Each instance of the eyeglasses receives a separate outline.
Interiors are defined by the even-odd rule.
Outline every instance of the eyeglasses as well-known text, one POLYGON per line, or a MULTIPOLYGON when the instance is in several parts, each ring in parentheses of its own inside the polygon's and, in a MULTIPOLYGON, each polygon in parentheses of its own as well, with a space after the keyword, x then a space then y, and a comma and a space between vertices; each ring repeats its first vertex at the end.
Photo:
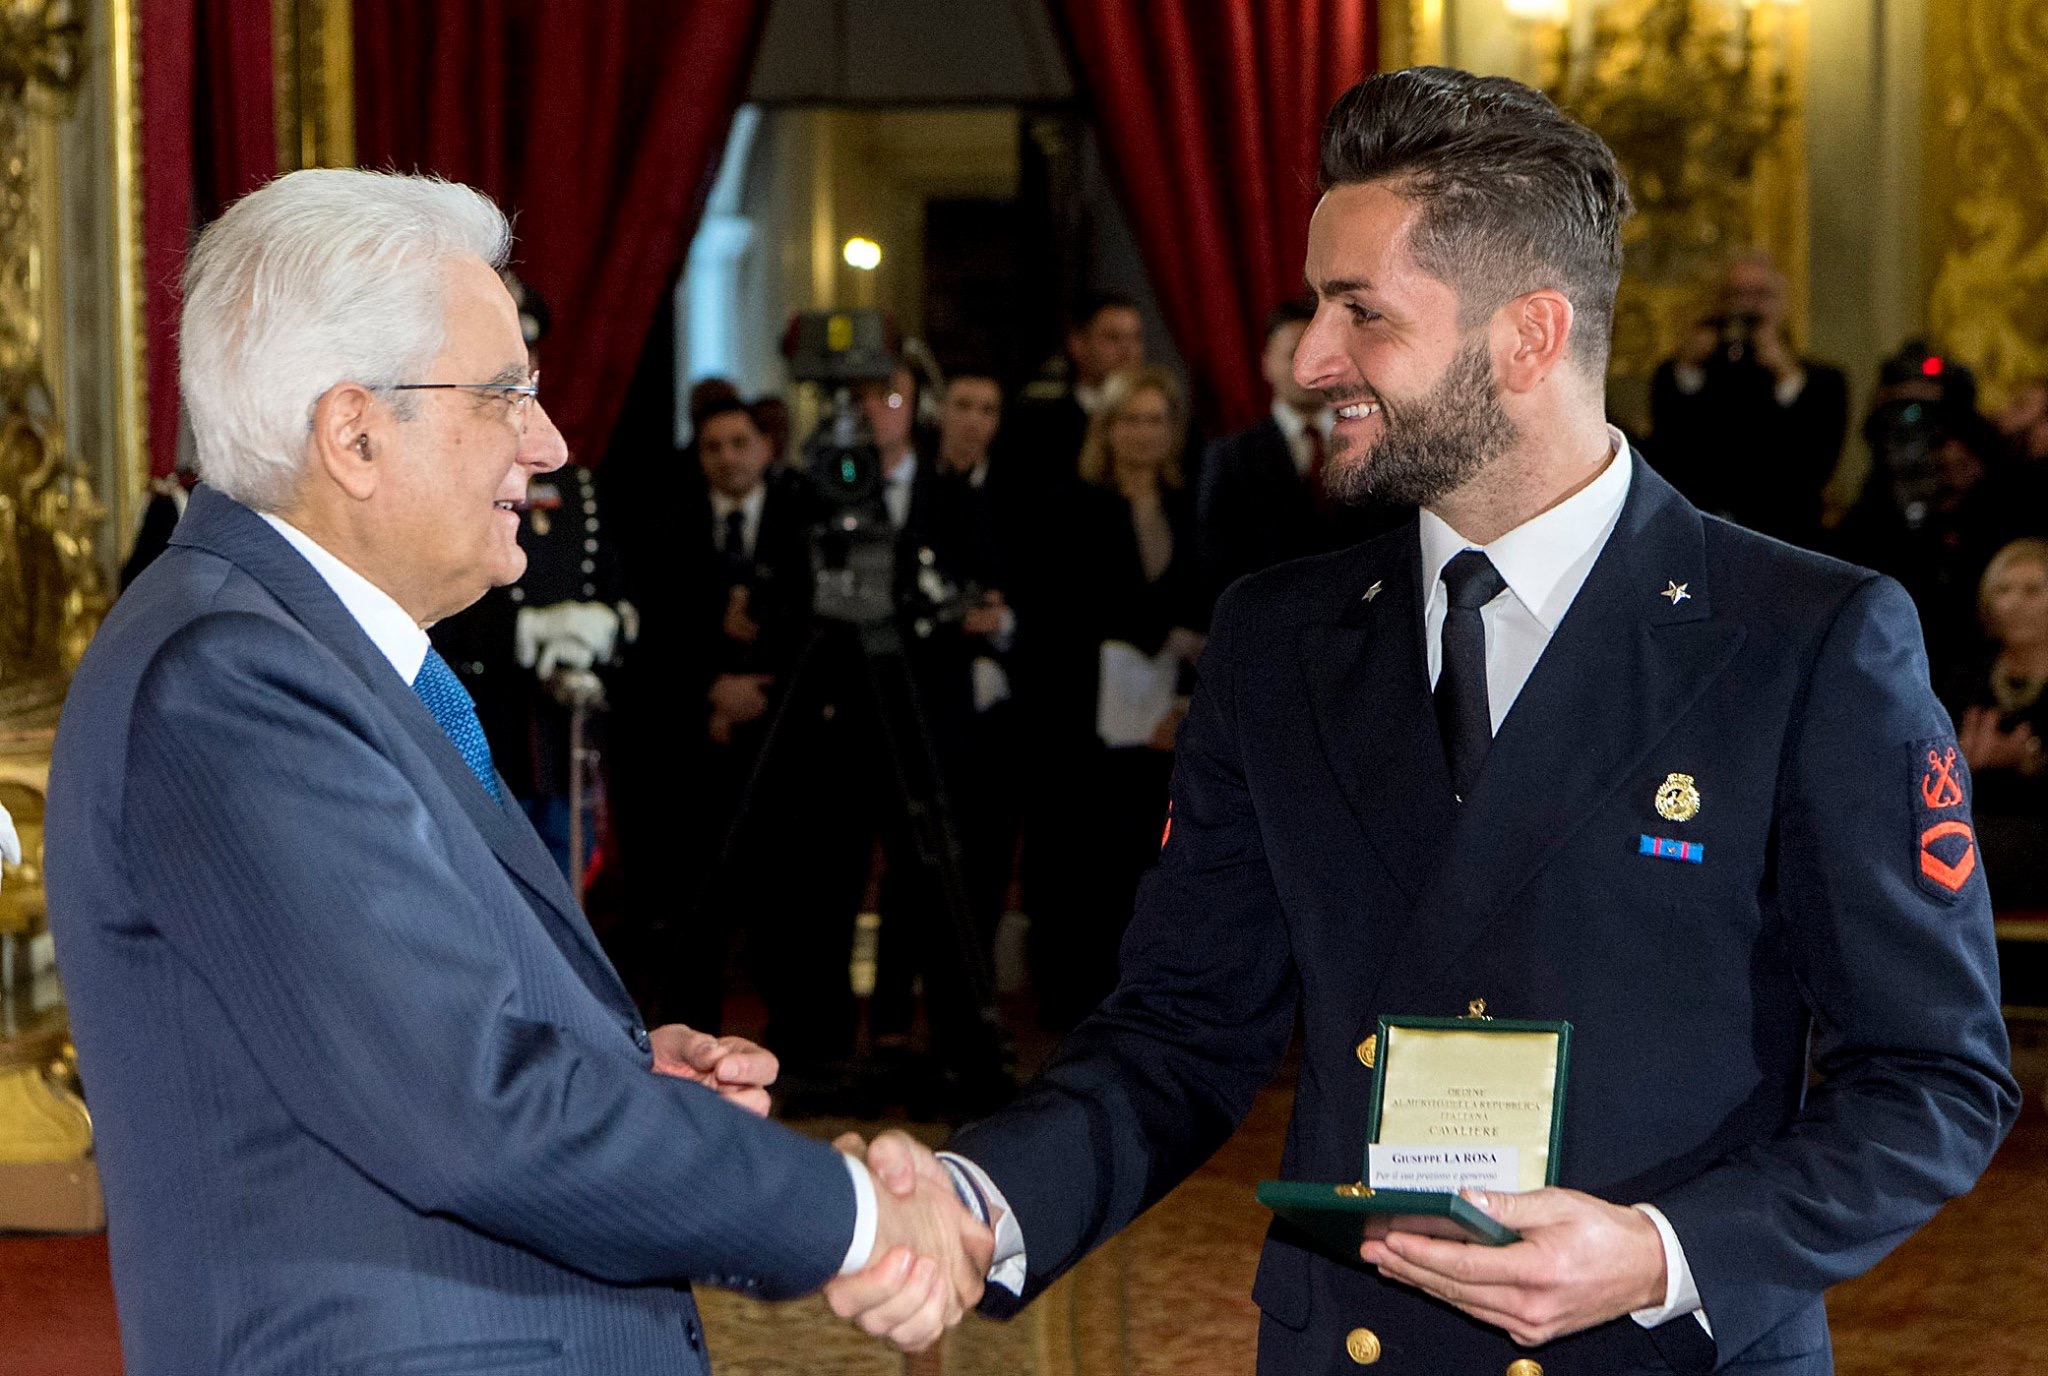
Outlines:
POLYGON ((505 402, 510 417, 522 430, 527 417, 538 396, 540 372, 535 368, 522 385, 496 382, 470 383, 430 383, 396 384, 391 387, 392 391, 421 390, 455 390, 477 392, 505 402))

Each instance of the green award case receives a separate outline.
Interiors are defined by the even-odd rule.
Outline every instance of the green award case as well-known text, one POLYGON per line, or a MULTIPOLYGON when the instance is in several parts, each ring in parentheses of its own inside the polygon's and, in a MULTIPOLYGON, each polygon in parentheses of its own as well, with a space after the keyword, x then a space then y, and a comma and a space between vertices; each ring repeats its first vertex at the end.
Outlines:
MULTIPOLYGON (((1367 1130, 1368 1144, 1381 1144, 1383 1130, 1398 1134, 1390 1145, 1404 1144, 1399 1134, 1421 1132, 1448 1145, 1468 1145, 1456 1133, 1487 1132, 1496 1144, 1517 1146, 1523 1189, 1556 1184, 1571 1024, 1486 1018, 1483 1001, 1474 1001, 1472 1014, 1461 1018, 1381 1017, 1373 1044, 1373 1081, 1367 1130)), ((1518 1241, 1520 1236, 1450 1190, 1370 1189, 1370 1149, 1356 1182, 1260 1181, 1257 1201, 1335 1254, 1354 1260, 1363 1241, 1397 1230, 1498 1246, 1518 1241)))

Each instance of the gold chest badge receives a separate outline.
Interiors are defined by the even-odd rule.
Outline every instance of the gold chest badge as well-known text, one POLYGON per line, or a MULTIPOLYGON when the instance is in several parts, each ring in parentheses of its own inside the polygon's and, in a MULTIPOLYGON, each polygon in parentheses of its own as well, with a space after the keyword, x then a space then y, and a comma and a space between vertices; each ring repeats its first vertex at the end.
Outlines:
POLYGON ((1674 772, 1669 774, 1656 791, 1654 805, 1659 816, 1670 821, 1681 822, 1688 821, 1697 815, 1701 807, 1701 796, 1692 775, 1674 772))

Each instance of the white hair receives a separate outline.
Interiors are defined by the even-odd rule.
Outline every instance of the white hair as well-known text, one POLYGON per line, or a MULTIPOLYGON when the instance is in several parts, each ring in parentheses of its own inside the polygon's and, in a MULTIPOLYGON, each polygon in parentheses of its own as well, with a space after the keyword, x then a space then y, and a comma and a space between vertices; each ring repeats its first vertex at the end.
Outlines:
POLYGON ((332 386, 349 381, 380 390, 419 379, 444 346, 445 269, 470 255, 500 269, 511 243, 508 222, 490 198, 472 188, 431 178, 347 169, 308 169, 283 176, 242 198, 202 232, 187 261, 180 335, 180 386, 196 440, 198 473, 218 490, 259 511, 278 511, 289 504, 303 470, 314 405, 332 386))

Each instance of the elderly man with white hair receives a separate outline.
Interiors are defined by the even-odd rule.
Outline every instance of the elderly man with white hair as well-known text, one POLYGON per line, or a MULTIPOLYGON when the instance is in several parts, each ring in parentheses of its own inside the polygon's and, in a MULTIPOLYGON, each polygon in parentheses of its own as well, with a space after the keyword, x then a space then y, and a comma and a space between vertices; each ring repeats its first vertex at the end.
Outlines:
POLYGON ((537 397, 513 303, 495 273, 510 239, 503 215, 476 191, 427 179, 329 170, 295 173, 249 195, 201 236, 186 273, 181 375, 203 476, 169 549, 125 595, 76 674, 54 753, 47 827, 49 909, 98 1137, 127 1372, 694 1372, 706 1368, 690 1280, 792 1296, 869 1262, 898 1268, 918 1288, 891 1336, 928 1341, 985 1268, 990 1240, 942 1187, 905 1201, 875 1190, 864 1166, 761 1118, 775 1059, 747 1042, 643 1025, 557 868, 504 791, 467 698, 424 629, 523 572, 515 515, 529 476, 561 464, 565 446, 537 397))

